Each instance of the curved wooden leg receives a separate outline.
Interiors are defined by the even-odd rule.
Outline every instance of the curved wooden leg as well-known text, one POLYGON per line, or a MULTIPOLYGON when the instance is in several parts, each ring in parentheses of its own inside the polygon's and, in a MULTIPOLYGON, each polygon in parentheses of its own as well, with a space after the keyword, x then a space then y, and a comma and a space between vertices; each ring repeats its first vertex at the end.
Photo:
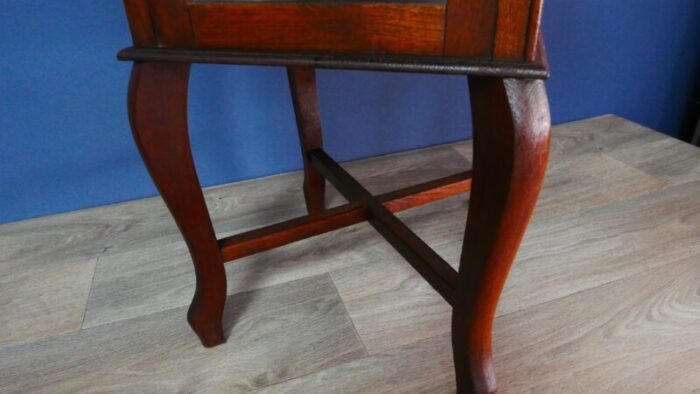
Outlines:
POLYGON ((469 204, 469 211, 459 271, 459 279, 453 311, 452 334, 458 393, 491 393, 497 391, 492 361, 492 325, 499 297, 536 202, 543 180, 549 152, 550 119, 546 92, 542 81, 507 79, 488 77, 470 77, 470 84, 474 130, 473 184, 469 204))
POLYGON ((152 178, 174 218, 187 244, 194 264, 197 282, 194 298, 188 312, 188 321, 205 347, 214 346, 225 341, 222 328, 222 317, 226 295, 226 279, 223 262, 192 159, 187 126, 187 99, 190 65, 183 63, 148 62, 134 64, 129 89, 129 113, 133 136, 143 159, 152 178))
POLYGON ((288 77, 299 134, 303 159, 304 171, 304 192, 308 213, 317 213, 325 209, 325 178, 309 164, 307 152, 314 149, 322 148, 322 136, 316 86, 315 68, 311 67, 303 67, 291 66, 287 68, 288 77))

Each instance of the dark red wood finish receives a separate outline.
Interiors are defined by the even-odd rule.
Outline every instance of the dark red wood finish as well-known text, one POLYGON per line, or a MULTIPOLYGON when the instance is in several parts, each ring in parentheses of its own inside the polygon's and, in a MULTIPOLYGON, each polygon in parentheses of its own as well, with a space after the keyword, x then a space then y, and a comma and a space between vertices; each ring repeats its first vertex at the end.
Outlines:
POLYGON ((439 4, 423 3, 361 2, 333 2, 316 1, 312 2, 256 2, 192 4, 190 8, 193 34, 196 48, 309 52, 358 52, 435 55, 441 54, 444 29, 445 7, 439 4))
POLYGON ((497 391, 492 359, 492 327, 498 300, 541 188, 548 156, 550 123, 548 104, 543 82, 532 77, 545 78, 547 65, 540 29, 542 0, 447 0, 446 4, 423 2, 302 3, 171 0, 124 0, 135 47, 120 53, 120 58, 135 61, 129 92, 129 112, 134 138, 149 171, 185 239, 194 263, 198 286, 187 319, 206 347, 225 342, 221 324, 227 288, 223 263, 367 220, 453 307, 452 336, 458 393, 491 393, 497 391), (304 163, 304 193, 309 215, 217 240, 198 181, 189 146, 187 126, 187 85, 191 62, 235 64, 269 64, 286 66, 304 163), (469 74, 474 128, 473 173, 469 171, 374 197, 323 150, 315 73, 317 67, 469 74), (459 272, 455 270, 392 214, 468 191, 473 184, 459 272), (351 202, 342 206, 324 209, 326 178, 351 202), (275 21, 285 21, 298 28, 289 30, 275 21))
POLYGON ((177 224, 187 244, 194 264, 197 281, 195 294, 188 313, 188 321, 205 346, 214 346, 223 342, 222 318, 227 286, 223 262, 192 159, 189 141, 187 121, 187 99, 190 65, 179 63, 136 63, 133 68, 130 82, 128 107, 133 136, 148 170, 177 224))
POLYGON ((189 49, 224 49, 240 51, 336 53, 359 53, 459 57, 531 63, 535 61, 534 53, 539 34, 542 0, 488 0, 404 1, 364 0, 355 2, 339 1, 258 1, 124 0, 136 47, 149 47, 189 49))
POLYGON ((323 211, 325 202, 325 180, 322 175, 309 164, 308 151, 323 148, 320 115, 318 105, 315 70, 313 67, 289 67, 287 70, 290 89, 301 146, 304 170, 304 194, 308 212, 311 214, 323 211))
POLYGON ((459 284, 456 292, 453 313, 452 334, 457 381, 459 392, 491 393, 496 391, 495 375, 493 370, 491 342, 492 326, 500 294, 534 208, 544 177, 549 152, 550 124, 549 108, 543 82, 538 80, 523 80, 480 77, 471 77, 470 86, 474 132, 473 184, 470 198, 469 211, 459 271, 459 284))
MULTIPOLYGON (((350 203, 321 212, 296 218, 221 239, 219 243, 224 261, 230 261, 278 247, 291 243, 362 222, 369 219, 368 212, 358 203, 350 203)), ((376 196, 377 200, 388 210, 393 213, 420 206, 470 191, 471 185, 471 171, 461 173, 376 196)))
POLYGON ((454 269, 416 235, 374 197, 357 181, 325 153, 321 149, 310 152, 311 162, 336 188, 347 199, 352 202, 358 202, 367 212, 369 222, 432 286, 447 302, 451 303, 457 282, 457 274, 454 269))

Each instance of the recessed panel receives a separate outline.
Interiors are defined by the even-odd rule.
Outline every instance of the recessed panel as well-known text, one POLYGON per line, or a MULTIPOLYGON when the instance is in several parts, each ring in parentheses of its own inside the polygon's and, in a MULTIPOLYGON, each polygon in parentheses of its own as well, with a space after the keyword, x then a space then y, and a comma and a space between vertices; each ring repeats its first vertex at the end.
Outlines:
POLYGON ((343 2, 331 1, 297 2, 286 1, 241 2, 231 1, 211 3, 199 0, 189 6, 195 46, 200 48, 219 49, 236 49, 252 51, 283 51, 361 53, 424 54, 438 55, 442 53, 443 45, 445 5, 431 1, 419 2, 343 2))

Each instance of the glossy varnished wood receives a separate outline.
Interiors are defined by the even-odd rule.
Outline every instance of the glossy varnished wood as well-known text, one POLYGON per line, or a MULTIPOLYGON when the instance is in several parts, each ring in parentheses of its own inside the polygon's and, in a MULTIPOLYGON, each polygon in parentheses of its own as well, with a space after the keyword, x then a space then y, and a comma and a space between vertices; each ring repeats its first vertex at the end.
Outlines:
POLYGON ((491 393, 496 391, 492 352, 492 326, 499 297, 532 213, 543 182, 549 151, 550 117, 543 81, 472 77, 470 87, 474 128, 473 186, 470 197, 469 210, 459 271, 459 284, 456 291, 453 314, 452 333, 458 391, 462 393, 491 393))
POLYGON ((310 153, 311 162, 336 188, 348 201, 357 202, 367 211, 369 223, 411 264, 450 305, 455 301, 455 289, 457 285, 457 273, 449 264, 385 207, 367 190, 322 150, 316 150, 310 153))
MULTIPOLYGON (((230 261, 278 247, 294 242, 369 220, 369 216, 366 210, 358 203, 350 203, 313 214, 293 219, 228 237, 219 240, 222 255, 225 261, 230 261)), ((432 181, 397 190, 377 196, 377 200, 388 210, 393 213, 427 204, 462 193, 468 192, 471 186, 471 172, 465 172, 432 181)))
POLYGON ((117 56, 119 60, 132 61, 153 61, 195 63, 286 66, 305 66, 317 68, 408 72, 491 76, 544 79, 550 77, 543 46, 540 42, 536 52, 536 60, 532 62, 508 62, 462 56, 456 57, 401 55, 345 54, 282 53, 276 52, 246 52, 227 50, 189 50, 158 48, 140 48, 136 47, 126 48, 119 52, 117 56))
POLYGON ((529 34, 528 29, 530 21, 531 5, 532 0, 498 0, 498 6, 496 28, 495 33, 493 53, 493 58, 504 60, 512 60, 516 61, 526 58, 526 47, 529 34))
MULTIPOLYGON (((189 4, 188 0, 158 0, 156 1, 148 0, 149 7, 153 26, 159 47, 181 47, 188 48, 194 46, 194 34, 191 27, 191 20, 189 4)), ((128 0, 131 1, 139 1, 137 0, 128 0)))
POLYGON ((386 3, 263 2, 240 3, 195 4, 189 7, 196 47, 206 49, 218 48, 223 49, 305 52, 332 52, 383 53, 432 55, 441 54, 445 12, 445 5, 425 3, 402 4, 386 3))
POLYGON ((127 11, 136 46, 181 49, 223 49, 239 51, 342 53, 359 53, 418 55, 434 55, 495 61, 534 62, 540 27, 542 0, 450 0, 445 3, 429 1, 362 1, 358 2, 336 1, 272 1, 264 2, 163 0, 159 1, 125 0, 127 11))
POLYGON ((142 47, 155 46, 157 42, 148 2, 147 1, 133 0, 124 0, 125 10, 129 21, 130 29, 134 45, 142 47))
POLYGON ((194 263, 197 280, 197 287, 188 315, 188 321, 206 347, 223 343, 222 317, 226 293, 226 278, 214 231, 194 167, 189 141, 187 119, 187 99, 190 65, 182 63, 136 63, 133 67, 129 89, 129 113, 133 135, 143 159, 160 193, 173 216, 187 244, 194 263))
POLYGON ((444 55, 449 56, 464 56, 491 59, 495 36, 497 9, 497 0, 449 0, 447 6, 446 27, 444 45, 444 55))
POLYGON ((309 214, 321 212, 325 207, 325 178, 309 164, 308 154, 310 150, 323 148, 323 144, 320 115, 317 93, 315 69, 311 67, 291 67, 287 67, 287 72, 300 142, 304 171, 304 194, 309 214))
POLYGON ((541 0, 448 0, 446 4, 435 2, 308 2, 280 1, 258 2, 166 0, 144 4, 128 0, 125 4, 137 48, 123 51, 119 57, 136 61, 130 91, 130 112, 135 139, 150 172, 185 239, 195 265, 197 288, 187 319, 206 347, 224 342, 222 316, 227 284, 222 262, 237 259, 367 220, 452 307, 452 338, 457 389, 459 393, 492 393, 496 388, 492 357, 492 326, 500 294, 542 186, 549 148, 549 109, 542 80, 513 78, 546 73, 546 59, 539 29, 541 0), (470 88, 475 133, 473 183, 459 272, 393 213, 452 196, 467 179, 459 175, 376 197, 324 151, 314 67, 323 65, 323 55, 328 65, 405 71, 413 67, 430 72, 456 71, 471 75, 470 88), (286 66, 299 135, 304 168, 304 194, 308 215, 217 240, 194 169, 187 135, 186 96, 190 61, 215 63, 274 64, 286 66), (324 178, 329 181, 350 203, 326 211, 324 178))

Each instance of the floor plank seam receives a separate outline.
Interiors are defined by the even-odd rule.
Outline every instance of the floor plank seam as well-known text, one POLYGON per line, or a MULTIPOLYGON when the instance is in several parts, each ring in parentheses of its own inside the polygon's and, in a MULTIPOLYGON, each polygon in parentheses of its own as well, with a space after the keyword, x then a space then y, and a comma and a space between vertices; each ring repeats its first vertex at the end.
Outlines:
POLYGON ((638 194, 638 196, 649 194, 658 191, 686 184, 691 182, 694 180, 689 180, 676 184, 675 184, 668 180, 660 177, 643 169, 628 163, 616 157, 610 153, 604 153, 607 157, 627 167, 641 172, 665 184, 666 185, 662 189, 654 190, 650 190, 644 193, 638 194))
POLYGON ((683 264, 688 258, 685 258, 651 267, 645 268, 644 270, 614 279, 607 282, 604 282, 588 288, 578 290, 572 293, 538 303, 532 304, 520 309, 512 310, 506 313, 496 315, 496 319, 498 319, 513 315, 513 314, 525 312, 531 309, 539 307, 564 299, 582 294, 590 291, 594 291, 603 287, 614 285, 615 283, 627 280, 643 274, 647 274, 652 271, 659 270, 673 264, 683 264))
POLYGON ((336 294, 341 302, 343 309, 347 315, 351 323, 356 336, 365 352, 366 356, 370 354, 366 345, 362 337, 357 329, 355 322, 352 316, 349 312, 345 303, 345 301, 338 289, 334 278, 331 272, 326 272, 332 283, 336 294))
POLYGON ((79 331, 84 329, 85 319, 87 315, 88 307, 92 293, 93 288, 98 266, 101 256, 97 256, 95 259, 95 267, 92 274, 91 278, 90 287, 88 291, 88 295, 86 299, 85 308, 84 307, 83 317, 81 322, 79 331))

